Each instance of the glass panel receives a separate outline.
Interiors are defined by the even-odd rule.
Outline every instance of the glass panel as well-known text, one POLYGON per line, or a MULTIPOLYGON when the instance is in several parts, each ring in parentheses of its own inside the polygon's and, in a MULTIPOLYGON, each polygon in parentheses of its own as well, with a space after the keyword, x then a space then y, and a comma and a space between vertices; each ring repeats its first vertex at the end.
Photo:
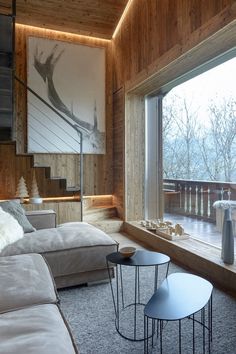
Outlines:
MULTIPOLYGON (((222 212, 213 208, 213 204, 216 200, 227 199, 236 200, 236 91, 235 87, 236 67, 236 57, 172 89, 163 99, 163 168, 165 203, 165 212, 168 218, 184 224, 184 228, 193 236, 220 247, 221 243, 222 212)), ((232 213, 235 232, 236 230, 236 213, 232 213)))

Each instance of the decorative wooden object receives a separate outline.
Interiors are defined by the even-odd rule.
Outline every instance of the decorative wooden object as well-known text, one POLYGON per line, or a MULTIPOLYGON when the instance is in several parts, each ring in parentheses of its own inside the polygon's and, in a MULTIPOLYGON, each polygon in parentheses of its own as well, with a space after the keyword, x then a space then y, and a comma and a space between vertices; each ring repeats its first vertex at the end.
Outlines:
POLYGON ((27 198, 29 196, 28 193, 28 192, 25 181, 23 176, 22 175, 18 183, 16 193, 15 193, 17 198, 18 197, 20 198, 20 202, 23 203, 24 203, 24 198, 27 198))
POLYGON ((169 240, 179 240, 188 239, 190 235, 184 232, 184 228, 179 224, 173 225, 171 221, 153 221, 147 220, 149 221, 141 221, 140 224, 142 226, 148 231, 157 234, 157 235, 169 240))
POLYGON ((158 229, 155 230, 156 234, 164 238, 169 240, 176 241, 186 239, 188 239, 190 235, 186 233, 181 234, 183 235, 170 234, 162 231, 158 229))
POLYGON ((40 198, 37 182, 36 178, 35 171, 33 171, 33 174, 32 183, 30 197, 30 203, 36 203, 34 204, 42 203, 42 198, 40 198))

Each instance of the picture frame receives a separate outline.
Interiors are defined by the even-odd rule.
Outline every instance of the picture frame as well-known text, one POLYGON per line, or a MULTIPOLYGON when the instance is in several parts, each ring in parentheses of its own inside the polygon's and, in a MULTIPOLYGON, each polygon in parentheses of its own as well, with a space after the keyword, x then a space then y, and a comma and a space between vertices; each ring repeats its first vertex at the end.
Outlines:
POLYGON ((80 132, 82 133, 83 149, 83 153, 88 154, 105 154, 106 150, 105 143, 105 49, 103 48, 71 43, 44 38, 29 36, 28 41, 27 84, 42 100, 29 91, 27 99, 28 117, 28 153, 69 153, 71 154, 80 152, 80 132))

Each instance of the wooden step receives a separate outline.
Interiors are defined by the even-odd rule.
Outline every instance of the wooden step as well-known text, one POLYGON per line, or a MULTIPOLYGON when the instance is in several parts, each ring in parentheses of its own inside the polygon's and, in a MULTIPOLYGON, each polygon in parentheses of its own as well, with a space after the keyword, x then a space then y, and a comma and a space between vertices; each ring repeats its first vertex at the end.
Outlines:
POLYGON ((25 153, 17 154, 16 151, 16 142, 9 140, 11 137, 11 129, 6 130, 6 128, 0 128, 0 143, 2 144, 1 151, 2 153, 0 157, 1 158, 5 167, 1 171, 0 177, 4 182, 7 186, 7 170, 10 174, 12 169, 8 169, 8 162, 4 160, 6 154, 9 160, 13 160, 16 166, 23 166, 22 171, 18 172, 16 169, 16 177, 14 183, 11 184, 11 188, 2 188, 8 192, 3 195, 0 190, 0 194, 2 198, 12 198, 15 196, 16 184, 22 174, 25 176, 27 185, 29 190, 32 182, 32 172, 34 168, 36 174, 36 178, 38 183, 39 192, 41 197, 78 197, 80 193, 80 188, 77 186, 67 187, 67 182, 65 178, 57 177, 51 178, 51 168, 47 166, 34 165, 34 155, 25 153), (9 147, 5 146, 9 144, 9 147))
POLYGON ((84 196, 83 201, 83 206, 84 210, 89 209, 94 207, 103 208, 101 207, 112 206, 113 204, 113 196, 111 195, 96 195, 94 196, 84 196))
POLYGON ((113 233, 120 232, 122 228, 123 222, 121 219, 114 217, 115 218, 111 218, 104 220, 94 222, 90 222, 92 225, 105 232, 106 233, 113 233))
POLYGON ((94 222, 101 221, 112 218, 117 216, 117 211, 115 207, 113 206, 109 206, 105 207, 94 207, 86 210, 85 208, 84 213, 84 221, 91 223, 94 222))

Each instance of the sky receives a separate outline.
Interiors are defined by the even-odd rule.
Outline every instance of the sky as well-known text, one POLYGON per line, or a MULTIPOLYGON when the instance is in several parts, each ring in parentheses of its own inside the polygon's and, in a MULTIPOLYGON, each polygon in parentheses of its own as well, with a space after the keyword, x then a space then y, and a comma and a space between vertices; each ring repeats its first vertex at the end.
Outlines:
MULTIPOLYGON (((209 117, 207 109, 208 103, 211 99, 215 98, 220 99, 225 96, 229 96, 230 95, 236 98, 236 57, 229 60, 183 83, 174 88, 170 91, 170 95, 175 94, 179 96, 184 97, 191 102, 191 107, 195 110, 199 111, 198 118, 205 122, 206 126, 208 125, 208 117, 209 117)), ((163 103, 165 104, 165 100, 163 103)))

